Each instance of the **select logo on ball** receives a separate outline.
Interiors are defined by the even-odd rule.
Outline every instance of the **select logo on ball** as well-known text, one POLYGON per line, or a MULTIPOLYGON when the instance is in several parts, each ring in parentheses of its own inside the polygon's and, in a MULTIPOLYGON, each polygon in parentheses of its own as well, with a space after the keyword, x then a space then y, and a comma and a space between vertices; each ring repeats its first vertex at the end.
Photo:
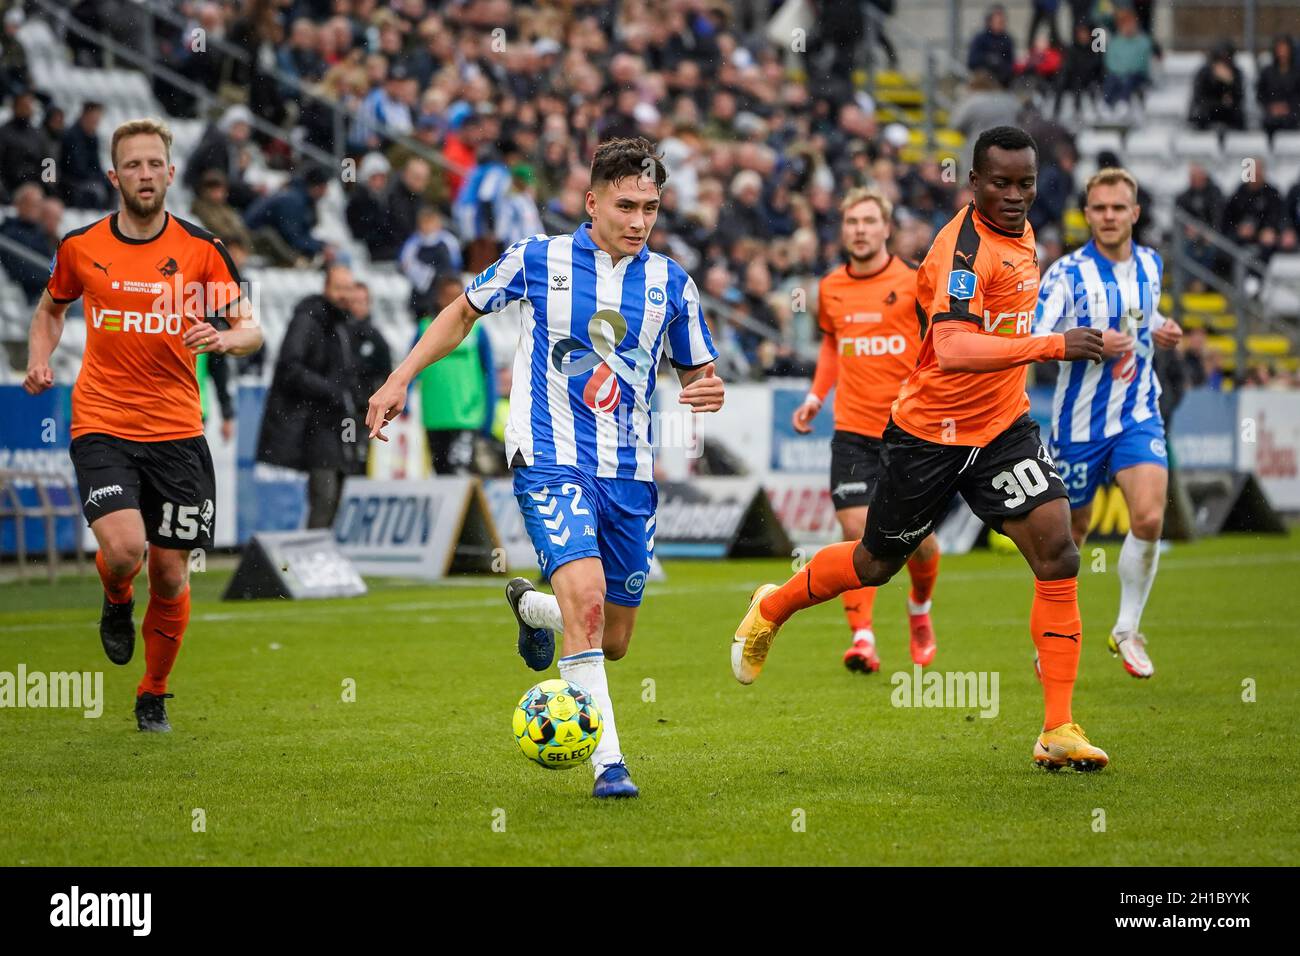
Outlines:
POLYGON ((563 679, 551 679, 538 684, 522 696, 512 715, 512 728, 521 751, 531 760, 548 769, 566 769, 585 762, 594 753, 603 732, 603 721, 589 690, 563 679))

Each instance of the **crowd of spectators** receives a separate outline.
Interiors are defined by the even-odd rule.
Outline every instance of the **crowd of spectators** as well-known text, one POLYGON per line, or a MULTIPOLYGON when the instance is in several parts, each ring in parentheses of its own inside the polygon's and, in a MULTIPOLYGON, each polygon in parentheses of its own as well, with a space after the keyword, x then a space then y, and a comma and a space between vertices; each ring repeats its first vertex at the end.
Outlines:
MULTIPOLYGON (((919 260, 942 224, 969 199, 967 162, 904 161, 907 129, 879 120, 876 102, 854 86, 851 68, 867 58, 863 15, 856 2, 820 2, 808 41, 809 70, 788 70, 788 52, 765 33, 774 4, 695 0, 630 0, 617 5, 579 0, 524 5, 492 0, 177 0, 172 17, 155 15, 149 28, 158 59, 228 105, 211 116, 192 95, 158 78, 154 91, 170 113, 209 120, 197 147, 178 163, 198 220, 254 261, 296 267, 347 262, 346 252, 313 234, 330 180, 343 181, 344 222, 371 262, 391 262, 412 281, 411 326, 433 306, 439 279, 480 269, 521 235, 572 229, 583 219, 590 152, 605 137, 643 135, 659 143, 670 173, 650 247, 678 258, 720 308, 708 311, 716 339, 732 345, 724 375, 804 374, 815 351, 815 280, 839 261, 836 196, 854 185, 876 185, 895 205, 894 251, 919 260), (346 157, 342 172, 296 161, 291 141, 346 157), (284 171, 288 183, 269 190, 252 166, 284 171), (338 124, 331 104, 355 109, 356 119, 338 124), (207 38, 200 49, 190 42, 197 29, 207 38)), ((971 91, 952 112, 951 124, 969 136, 1004 121, 1025 125, 1040 144, 1041 186, 1033 217, 1046 264, 1063 251, 1062 221, 1079 193, 1075 136, 1035 92, 1106 95, 1117 102, 1140 91, 1157 49, 1150 39, 1152 3, 1037 0, 1025 57, 1018 57, 1004 10, 994 6, 970 45, 971 91), (1094 49, 1094 30, 1108 31, 1104 53, 1094 49)), ((35 158, 50 155, 61 118, 53 108, 34 126, 40 94, 27 84, 6 14, 0 74, 14 104, 13 117, 0 131, 0 189, 32 181, 35 158)), ((97 105, 57 137, 62 151, 59 199, 95 206, 106 183, 98 166, 97 105)), ((1296 118, 1293 58, 1276 51, 1258 86, 1260 101, 1278 129, 1296 118)), ((74 13, 109 32, 138 32, 142 6, 126 0, 73 3, 74 13)), ((1242 203, 1231 232, 1250 227, 1271 196, 1242 203)), ((1253 229, 1257 241, 1295 242, 1282 221, 1253 229)), ((78 62, 101 65, 93 44, 74 49, 78 62)), ((1294 216, 1296 201, 1273 203, 1294 216)), ((883 30, 876 39, 893 55, 883 30)))

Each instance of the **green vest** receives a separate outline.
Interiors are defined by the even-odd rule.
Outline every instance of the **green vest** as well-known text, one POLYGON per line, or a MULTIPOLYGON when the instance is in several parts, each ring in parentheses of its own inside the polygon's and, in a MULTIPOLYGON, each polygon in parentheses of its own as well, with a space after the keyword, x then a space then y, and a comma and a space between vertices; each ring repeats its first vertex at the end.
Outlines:
MULTIPOLYGON (((479 354, 479 336, 485 333, 475 324, 467 337, 447 356, 426 368, 419 377, 423 424, 426 429, 447 430, 477 430, 483 427, 487 413, 485 381, 479 354)), ((420 320, 419 328, 422 335, 432 320, 427 318, 420 320)))

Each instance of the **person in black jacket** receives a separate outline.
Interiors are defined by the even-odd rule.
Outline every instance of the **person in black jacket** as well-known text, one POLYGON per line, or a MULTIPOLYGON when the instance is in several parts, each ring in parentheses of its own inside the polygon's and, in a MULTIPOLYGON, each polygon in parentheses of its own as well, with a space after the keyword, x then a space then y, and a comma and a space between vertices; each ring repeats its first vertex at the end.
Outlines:
POLYGON ((1105 75, 1104 56, 1095 46, 1090 24, 1086 20, 1075 23, 1073 29, 1073 41, 1065 53, 1062 67, 1056 78, 1057 89, 1053 114, 1059 117, 1063 100, 1068 93, 1073 96, 1075 114, 1080 114, 1083 95, 1088 95, 1094 102, 1102 87, 1105 75))
POLYGON ((197 193, 203 174, 210 169, 217 169, 226 177, 228 188, 227 203, 243 213, 258 197, 258 191, 245 181, 239 153, 248 144, 251 133, 252 113, 244 105, 235 105, 228 108, 218 121, 207 127, 182 170, 182 181, 193 192, 197 193))
POLYGON ((76 123, 64 134, 59 162, 59 177, 63 200, 69 206, 75 208, 108 209, 113 191, 100 161, 100 143, 98 132, 103 113, 103 105, 94 101, 86 101, 76 123))
POLYGON ((1234 63, 1234 48, 1232 42, 1224 39, 1212 49, 1205 63, 1194 76, 1189 120, 1197 130, 1207 130, 1219 127, 1235 130, 1244 130, 1244 83, 1241 71, 1234 63))
POLYGON ((1257 99, 1263 115, 1262 122, 1263 128, 1270 136, 1278 130, 1294 130, 1300 128, 1300 68, 1296 64, 1294 40, 1288 35, 1281 35, 1274 40, 1272 62, 1260 72, 1256 90, 1257 99))
POLYGON ((985 30, 971 39, 966 66, 972 71, 983 70, 993 75, 1003 87, 1009 86, 1014 71, 1015 59, 1015 43, 1007 31, 1007 15, 1004 7, 996 5, 988 9, 985 21, 985 30))
MULTIPOLYGON (((371 320, 371 299, 368 285, 358 281, 353 284, 349 299, 348 310, 352 320, 349 330, 353 351, 353 393, 355 406, 359 409, 366 407, 370 395, 379 390, 393 370, 391 351, 384 337, 371 320)), ((365 474, 369 448, 367 440, 357 441, 357 455, 351 474, 365 474)))
MULTIPOLYGON (((55 245, 45 233, 42 222, 43 191, 38 183, 28 182, 18 187, 14 197, 15 215, 8 218, 0 225, 0 234, 38 254, 45 261, 54 254, 55 245)), ((9 276, 23 288, 29 303, 36 304, 49 280, 50 270, 6 249, 0 249, 0 265, 9 276)))
POLYGON ((44 132, 32 122, 36 100, 31 90, 24 90, 15 95, 12 106, 12 118, 0 128, 0 182, 3 186, 3 200, 8 203, 19 186, 26 182, 41 182, 42 164, 45 158, 51 154, 44 132))
POLYGON ((350 268, 335 263, 326 270, 323 293, 309 296, 298 304, 282 342, 264 411, 257 447, 257 461, 308 473, 308 528, 330 528, 339 503, 344 476, 356 470, 359 443, 364 440, 364 408, 357 405, 354 389, 356 360, 350 325, 353 278, 350 268))
POLYGON ((1236 242, 1252 249, 1261 260, 1267 262, 1277 247, 1281 233, 1285 226, 1285 209, 1282 194, 1267 181, 1263 160, 1256 159, 1253 176, 1239 187, 1228 200, 1224 209, 1220 230, 1236 242))

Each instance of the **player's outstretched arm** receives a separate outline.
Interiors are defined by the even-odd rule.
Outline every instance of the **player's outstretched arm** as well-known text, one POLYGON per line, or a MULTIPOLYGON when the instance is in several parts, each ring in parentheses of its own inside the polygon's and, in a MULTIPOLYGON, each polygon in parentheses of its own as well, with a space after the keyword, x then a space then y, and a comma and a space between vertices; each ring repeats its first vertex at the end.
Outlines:
POLYGON ((46 290, 42 295, 35 310, 29 334, 29 353, 27 371, 23 384, 26 391, 34 396, 53 386, 54 378, 49 361, 61 337, 68 303, 57 303, 46 290))
POLYGON ((679 395, 679 403, 691 406, 693 412, 716 412, 722 407, 725 395, 724 382, 716 375, 715 363, 710 362, 703 366, 691 369, 678 369, 678 377, 683 387, 679 395))
POLYGON ((409 385, 425 368, 449 354, 466 338, 480 314, 462 293, 455 301, 442 310, 415 344, 407 356, 390 375, 384 384, 369 400, 366 421, 370 437, 388 441, 382 431, 383 426, 398 416, 404 408, 409 385))
POLYGON ((1058 360, 1074 361, 1083 359, 1100 360, 1102 352, 1102 335, 1098 330, 1087 328, 1073 328, 1064 333, 1009 339, 982 334, 972 324, 959 321, 943 321, 935 324, 932 334, 937 361, 941 371, 979 373, 999 371, 1037 361, 1058 360))

